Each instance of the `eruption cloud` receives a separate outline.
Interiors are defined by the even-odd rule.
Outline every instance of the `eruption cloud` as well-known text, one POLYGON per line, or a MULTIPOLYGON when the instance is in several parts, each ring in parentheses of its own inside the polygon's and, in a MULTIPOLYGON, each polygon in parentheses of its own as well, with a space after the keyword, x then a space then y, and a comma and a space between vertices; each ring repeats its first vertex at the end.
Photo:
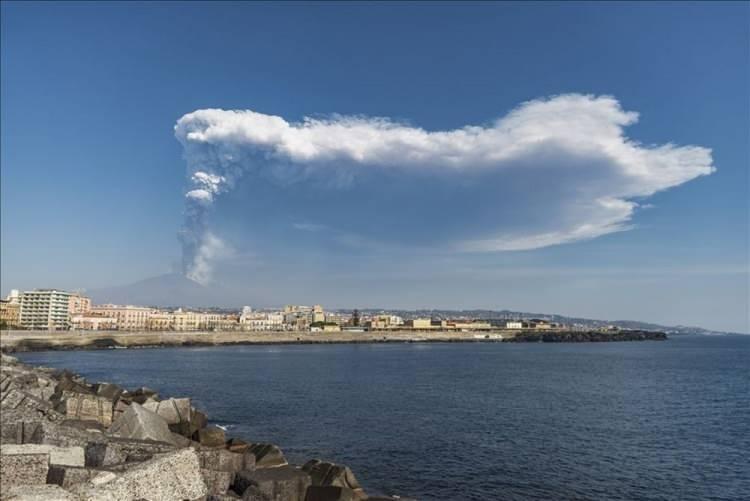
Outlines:
POLYGON ((189 186, 185 194, 185 220, 180 236, 183 249, 184 274, 202 284, 210 280, 214 261, 228 249, 212 232, 207 217, 219 195, 233 189, 240 177, 251 176, 292 191, 296 182, 305 178, 314 189, 350 192, 368 200, 367 206, 384 208, 367 214, 368 225, 350 225, 337 210, 315 214, 320 219, 297 227, 335 228, 350 240, 371 241, 393 238, 406 243, 412 235, 418 235, 423 243, 444 247, 455 252, 487 252, 527 250, 587 239, 632 228, 632 217, 643 198, 713 172, 711 149, 697 146, 643 145, 624 136, 624 128, 639 121, 637 112, 624 111, 616 99, 609 96, 570 94, 525 102, 502 118, 483 126, 469 126, 447 131, 429 131, 385 118, 334 115, 327 118, 307 118, 297 123, 249 110, 201 109, 182 116, 175 125, 175 135, 183 147, 188 168, 189 186), (430 240, 436 231, 421 232, 420 228, 432 222, 440 228, 440 239, 430 240), (381 186, 389 186, 391 196, 384 195, 381 186), (380 184, 377 190, 370 188, 375 180, 380 184), (419 196, 412 204, 408 196, 419 196))

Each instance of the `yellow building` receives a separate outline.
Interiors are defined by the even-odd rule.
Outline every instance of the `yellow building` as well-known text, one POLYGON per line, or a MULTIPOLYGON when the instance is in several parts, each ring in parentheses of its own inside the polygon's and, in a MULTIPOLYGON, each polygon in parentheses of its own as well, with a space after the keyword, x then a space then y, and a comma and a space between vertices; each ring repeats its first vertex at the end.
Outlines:
POLYGON ((106 316, 101 314, 89 312, 85 313, 75 314, 71 316, 71 330, 116 330, 118 326, 117 323, 117 318, 113 316, 106 316))
POLYGON ((0 300, 0 325, 4 328, 14 328, 20 326, 20 302, 13 302, 9 300, 0 300))
POLYGON ((163 331, 172 330, 173 317, 172 313, 166 312, 153 312, 147 317, 146 329, 150 331, 163 331))
POLYGON ((151 314, 158 311, 148 307, 143 307, 128 305, 116 305, 108 304, 106 305, 99 305, 91 307, 91 312, 105 316, 117 318, 118 330, 133 331, 146 330, 149 318, 151 314))
POLYGON ((91 299, 81 294, 76 292, 71 294, 69 300, 69 311, 71 316, 76 315, 80 315, 88 313, 91 309, 92 306, 91 299))
POLYGON ((465 331, 486 330, 491 330, 492 326, 489 322, 448 322, 448 326, 454 329, 459 330, 465 331))
POLYGON ((413 329, 432 329, 432 323, 430 319, 426 318, 421 318, 419 319, 414 319, 405 321, 405 327, 413 329))

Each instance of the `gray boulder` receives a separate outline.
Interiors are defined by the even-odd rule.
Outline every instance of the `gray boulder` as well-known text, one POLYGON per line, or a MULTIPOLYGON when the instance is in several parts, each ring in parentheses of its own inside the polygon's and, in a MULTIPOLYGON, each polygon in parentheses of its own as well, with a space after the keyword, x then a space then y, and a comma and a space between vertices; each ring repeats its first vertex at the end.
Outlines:
POLYGON ((351 489, 345 487, 331 486, 319 486, 311 485, 306 492, 305 501, 355 501, 359 499, 355 496, 355 492, 351 489))
POLYGON ((130 399, 134 402, 139 404, 143 404, 149 399, 158 400, 159 394, 154 390, 147 387, 142 387, 129 394, 130 399))
POLYGON ((93 468, 84 467, 60 466, 50 465, 46 483, 58 485, 65 489, 69 489, 75 486, 89 481, 98 475, 102 473, 102 470, 93 468))
POLYGON ((119 416, 109 429, 111 435, 127 438, 158 441, 174 444, 174 440, 166 422, 163 418, 134 402, 130 405, 126 411, 119 416))
POLYGON ((44 416, 53 414, 57 414, 54 409, 53 405, 49 402, 34 396, 12 385, 8 389, 0 394, 0 408, 4 412, 9 409, 16 409, 37 415, 44 416))
POLYGON ((124 389, 117 385, 109 383, 99 383, 94 386, 96 395, 108 399, 112 403, 117 402, 124 391, 124 389))
POLYGON ((31 454, 29 455, 42 454, 47 455, 49 464, 71 466, 84 466, 85 461, 84 454, 84 449, 81 447, 59 447, 51 445, 39 444, 23 444, 21 445, 4 445, 1 450, 3 455, 18 455, 31 454))
POLYGON ((65 403, 65 414, 75 419, 85 421, 95 421, 105 427, 109 427, 112 423, 113 419, 113 406, 112 401, 105 397, 67 391, 62 392, 62 399, 65 403))
POLYGON ((211 426, 197 431, 194 438, 203 446, 208 447, 225 447, 225 443, 226 439, 224 430, 214 426, 211 426))
POLYGON ((128 439, 117 437, 102 437, 98 440, 87 443, 85 453, 85 465, 91 467, 110 467, 114 465, 148 460, 159 454, 174 452, 176 449, 174 445, 168 443, 145 440, 128 439))
POLYGON ((350 468, 345 466, 313 459, 305 464, 302 469, 311 476, 312 485, 317 486, 331 486, 348 488, 354 491, 358 496, 363 497, 363 493, 362 488, 350 468))
POLYGON ((244 460, 243 455, 235 453, 225 449, 207 448, 201 448, 196 451, 199 458, 201 468, 210 469, 218 471, 232 472, 233 473, 244 469, 244 460))
POLYGON ((200 471, 198 458, 193 449, 184 449, 171 453, 158 456, 151 460, 130 467, 120 472, 109 471, 100 474, 84 484, 72 488, 73 493, 84 499, 129 501, 142 500, 177 501, 203 499, 207 494, 207 489, 200 471))
POLYGON ((16 445, 12 446, 4 445, 0 447, 0 490, 0 498, 5 498, 8 489, 18 486, 45 484, 49 468, 49 453, 36 450, 33 445, 16 445))
POLYGON ((168 425, 175 425, 184 422, 191 422, 191 407, 189 398, 172 398, 160 401, 150 400, 143 404, 143 407, 154 412, 166 420, 168 425))
POLYGON ((10 501, 78 501, 78 497, 67 491, 57 485, 35 485, 33 486, 18 486, 10 488, 3 499, 10 501))
POLYGON ((250 444, 240 439, 232 438, 227 441, 226 445, 227 449, 233 452, 244 453, 250 446, 250 444))
POLYGON ((206 485, 209 494, 224 494, 229 490, 234 478, 234 473, 232 472, 207 469, 202 468, 201 473, 203 480, 206 485))
POLYGON ((264 496, 270 501, 304 501, 307 488, 311 485, 310 476, 305 472, 291 466, 281 466, 274 468, 267 468, 251 471, 244 470, 237 473, 232 487, 235 492, 242 493, 244 499, 260 499, 264 496), (251 489, 247 496, 244 495, 248 489, 251 489))
POLYGON ((265 444, 260 443, 256 444, 252 444, 248 449, 247 452, 255 456, 255 468, 265 468, 281 466, 288 464, 282 452, 279 447, 273 444, 265 444))

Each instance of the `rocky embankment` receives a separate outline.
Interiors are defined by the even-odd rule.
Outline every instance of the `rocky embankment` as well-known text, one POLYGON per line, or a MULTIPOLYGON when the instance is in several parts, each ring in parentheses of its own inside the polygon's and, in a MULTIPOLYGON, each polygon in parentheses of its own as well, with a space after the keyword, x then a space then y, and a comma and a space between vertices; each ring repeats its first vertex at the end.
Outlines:
POLYGON ((227 438, 222 429, 210 425, 206 414, 193 407, 189 398, 160 399, 155 391, 144 387, 131 391, 109 383, 91 384, 73 373, 28 366, 5 354, 1 354, 0 371, 0 498, 4 500, 130 500, 177 501, 181 500, 226 501, 230 500, 263 501, 339 501, 400 499, 396 497, 369 497, 348 467, 314 459, 302 466, 289 465, 280 449, 275 444, 246 442, 227 438))
POLYGON ((520 333, 511 338, 506 339, 505 342, 549 342, 553 343, 568 342, 605 342, 630 341, 667 340, 667 335, 663 332, 632 330, 624 330, 620 331, 580 331, 526 332, 520 333))

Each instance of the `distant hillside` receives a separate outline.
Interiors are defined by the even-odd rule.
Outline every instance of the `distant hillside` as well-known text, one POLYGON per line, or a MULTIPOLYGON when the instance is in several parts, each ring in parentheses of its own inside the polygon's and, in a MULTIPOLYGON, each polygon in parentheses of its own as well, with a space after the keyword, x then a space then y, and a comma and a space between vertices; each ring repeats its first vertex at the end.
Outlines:
MULTIPOLYGON (((544 319, 554 322, 563 323, 569 325, 579 325, 594 328, 612 325, 624 329, 656 331, 662 331, 673 334, 734 334, 726 332, 715 331, 693 326, 670 326, 631 320, 605 320, 576 317, 570 317, 556 314, 523 312, 519 311, 478 309, 474 310, 454 310, 432 309, 430 310, 386 310, 392 313, 408 318, 420 317, 441 318, 455 318, 466 317, 487 320, 498 325, 508 319, 544 319)), ((359 309, 363 313, 376 313, 384 310, 370 309, 359 309)))
POLYGON ((180 274, 167 274, 150 278, 127 285, 89 290, 88 294, 96 305, 106 303, 157 306, 187 306, 196 307, 209 305, 214 302, 210 289, 180 274))

